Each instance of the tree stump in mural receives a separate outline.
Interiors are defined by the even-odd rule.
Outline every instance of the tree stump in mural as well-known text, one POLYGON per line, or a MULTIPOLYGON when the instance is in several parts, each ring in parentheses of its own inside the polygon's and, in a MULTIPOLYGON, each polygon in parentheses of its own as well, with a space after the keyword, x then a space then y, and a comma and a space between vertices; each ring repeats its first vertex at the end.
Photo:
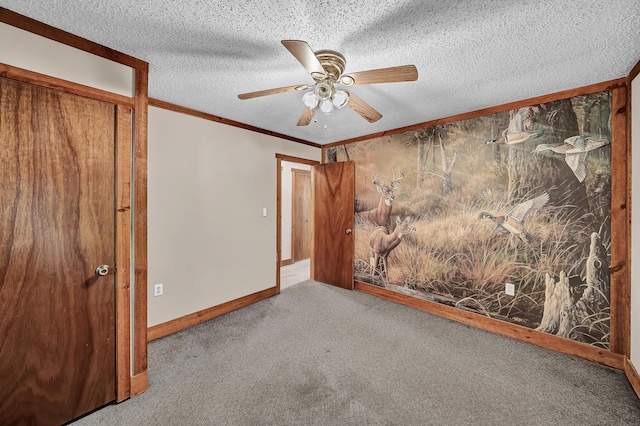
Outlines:
POLYGON ((609 337, 609 326, 610 316, 608 312, 608 298, 609 290, 608 267, 605 251, 598 234, 594 232, 591 236, 590 250, 586 265, 586 278, 584 283, 580 282, 576 283, 576 277, 568 277, 564 271, 561 272, 558 280, 546 273, 545 278, 545 297, 543 318, 537 330, 582 342, 604 347, 608 347, 609 337))

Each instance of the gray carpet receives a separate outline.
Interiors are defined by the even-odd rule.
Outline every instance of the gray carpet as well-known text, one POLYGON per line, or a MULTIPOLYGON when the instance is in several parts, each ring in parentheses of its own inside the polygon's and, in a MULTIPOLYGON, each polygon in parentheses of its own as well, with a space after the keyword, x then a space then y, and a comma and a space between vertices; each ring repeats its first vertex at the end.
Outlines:
POLYGON ((360 292, 348 291, 311 281, 307 281, 286 289, 279 295, 151 343, 149 347, 149 391, 122 404, 108 406, 77 421, 77 425, 464 425, 640 425, 640 402, 622 372, 483 331, 360 292))

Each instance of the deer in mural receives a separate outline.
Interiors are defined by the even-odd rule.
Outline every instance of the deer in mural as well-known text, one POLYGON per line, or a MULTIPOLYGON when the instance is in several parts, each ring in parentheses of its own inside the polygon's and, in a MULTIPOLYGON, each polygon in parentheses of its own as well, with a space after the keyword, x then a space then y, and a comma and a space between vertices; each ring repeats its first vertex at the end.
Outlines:
POLYGON ((380 270, 380 275, 385 278, 388 278, 387 259, 390 252, 400 244, 404 235, 412 234, 417 229, 411 225, 412 220, 410 216, 401 221, 400 216, 396 216, 396 225, 394 231, 389 233, 386 227, 382 226, 378 227, 372 232, 370 237, 371 255, 371 276, 373 277, 381 259, 382 261, 382 267, 380 270))
POLYGON ((377 191, 381 193, 381 195, 378 206, 374 209, 357 213, 360 218, 364 219, 373 224, 385 227, 390 231, 391 229, 391 218, 392 204, 395 198, 394 191, 399 187, 399 183, 404 177, 404 173, 401 171, 398 172, 398 177, 396 177, 396 172, 393 170, 393 176, 388 185, 385 184, 376 173, 373 179, 372 183, 376 185, 377 191))

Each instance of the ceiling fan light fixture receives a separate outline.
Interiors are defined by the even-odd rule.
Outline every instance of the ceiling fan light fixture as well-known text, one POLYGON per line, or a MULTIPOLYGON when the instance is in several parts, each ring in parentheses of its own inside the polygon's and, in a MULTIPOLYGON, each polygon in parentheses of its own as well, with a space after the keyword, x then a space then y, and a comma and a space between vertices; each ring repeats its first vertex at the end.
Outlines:
POLYGON ((324 101, 330 98, 332 94, 332 88, 329 84, 322 82, 324 83, 318 83, 315 88, 314 91, 316 98, 320 101, 324 101))
POLYGON ((319 109, 322 114, 327 115, 331 114, 334 110, 334 106, 333 102, 329 99, 326 99, 320 103, 320 105, 319 109))
POLYGON ((302 98, 302 100, 306 107, 310 108, 311 109, 316 107, 318 103, 318 98, 317 100, 315 93, 312 91, 308 91, 302 98))
POLYGON ((335 90, 332 96, 332 102, 335 107, 339 109, 340 109, 347 105, 347 104, 349 100, 349 95, 346 91, 340 90, 335 90))
POLYGON ((346 76, 342 76, 340 80, 340 83, 347 86, 351 86, 355 84, 355 80, 352 76, 348 75, 344 75, 346 76))

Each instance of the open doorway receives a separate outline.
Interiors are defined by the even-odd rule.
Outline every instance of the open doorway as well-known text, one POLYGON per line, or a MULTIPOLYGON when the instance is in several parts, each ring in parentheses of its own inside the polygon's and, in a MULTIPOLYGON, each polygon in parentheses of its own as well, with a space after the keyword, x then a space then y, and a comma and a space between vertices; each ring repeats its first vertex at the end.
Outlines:
POLYGON ((310 216, 311 202, 311 165, 318 163, 312 160, 300 159, 293 157, 278 156, 279 190, 278 204, 279 218, 279 254, 278 277, 279 289, 281 290, 307 280, 310 278, 310 242, 311 220, 310 216))

